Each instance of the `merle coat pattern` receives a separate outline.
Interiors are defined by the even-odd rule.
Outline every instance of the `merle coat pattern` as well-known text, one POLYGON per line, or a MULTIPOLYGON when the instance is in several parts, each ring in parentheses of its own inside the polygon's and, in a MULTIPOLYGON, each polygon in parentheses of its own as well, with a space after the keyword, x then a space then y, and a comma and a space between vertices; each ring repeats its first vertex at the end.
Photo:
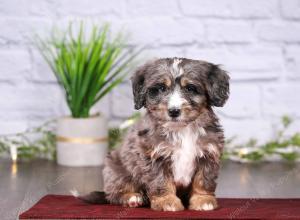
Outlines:
POLYGON ((132 85, 135 105, 135 109, 146 108, 146 113, 128 132, 121 146, 108 154, 103 172, 104 178, 104 191, 108 202, 131 207, 150 205, 153 210, 174 211, 182 210, 186 207, 195 210, 209 210, 217 208, 217 202, 214 195, 218 173, 221 153, 224 143, 223 131, 213 110, 213 106, 222 107, 229 97, 229 75, 217 65, 203 61, 180 58, 165 58, 150 61, 138 69, 132 78, 132 85))

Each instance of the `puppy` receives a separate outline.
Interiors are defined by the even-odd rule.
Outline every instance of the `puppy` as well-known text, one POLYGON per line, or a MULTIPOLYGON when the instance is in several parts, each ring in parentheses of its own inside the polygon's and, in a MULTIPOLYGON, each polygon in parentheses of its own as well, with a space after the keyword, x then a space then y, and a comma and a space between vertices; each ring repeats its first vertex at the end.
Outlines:
MULTIPOLYGON (((162 211, 178 211, 183 210, 185 205, 190 210, 212 210, 218 207, 214 193, 216 188, 216 180, 218 173, 221 153, 224 145, 224 135, 218 119, 213 111, 212 106, 222 107, 229 96, 229 75, 217 65, 203 61, 180 58, 166 58, 152 61, 147 63, 138 69, 132 78, 132 85, 135 105, 135 109, 147 108, 146 114, 129 131, 121 147, 111 152, 107 157, 103 172, 104 178, 104 193, 108 202, 114 204, 121 204, 128 207, 134 207, 150 205, 152 209, 162 211)), ((103 200, 101 193, 95 192, 81 199, 86 201, 96 203, 103 200)))

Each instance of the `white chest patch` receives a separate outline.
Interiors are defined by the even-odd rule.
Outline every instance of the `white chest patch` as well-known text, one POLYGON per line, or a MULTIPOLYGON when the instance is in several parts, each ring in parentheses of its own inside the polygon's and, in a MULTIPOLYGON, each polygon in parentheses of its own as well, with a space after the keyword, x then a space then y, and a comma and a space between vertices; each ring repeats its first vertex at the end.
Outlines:
POLYGON ((188 126, 180 131, 172 133, 172 139, 176 148, 172 154, 173 170, 174 181, 179 184, 186 186, 191 182, 192 176, 194 172, 195 166, 194 164, 196 156, 203 156, 203 152, 197 147, 196 143, 199 133, 188 126))

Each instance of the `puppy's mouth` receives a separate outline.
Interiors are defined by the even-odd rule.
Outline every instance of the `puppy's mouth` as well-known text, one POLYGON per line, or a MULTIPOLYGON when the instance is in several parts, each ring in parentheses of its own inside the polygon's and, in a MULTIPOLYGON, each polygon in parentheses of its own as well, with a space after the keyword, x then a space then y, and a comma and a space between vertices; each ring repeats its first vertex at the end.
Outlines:
POLYGON ((152 108, 148 108, 148 113, 160 124, 164 126, 168 126, 181 127, 187 126, 189 123, 194 121, 188 118, 182 116, 184 115, 181 115, 177 117, 170 117, 167 112, 162 110, 160 111, 156 110, 158 109, 153 107, 152 108))
POLYGON ((179 118, 172 118, 169 120, 167 120, 164 122, 165 126, 178 127, 183 127, 187 125, 189 123, 186 121, 182 120, 179 118))

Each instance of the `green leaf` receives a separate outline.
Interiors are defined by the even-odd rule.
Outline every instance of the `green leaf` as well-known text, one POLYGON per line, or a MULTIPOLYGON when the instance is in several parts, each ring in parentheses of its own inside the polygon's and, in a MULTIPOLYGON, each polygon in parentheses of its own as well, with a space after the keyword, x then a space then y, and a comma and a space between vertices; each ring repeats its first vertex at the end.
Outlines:
POLYGON ((299 155, 295 152, 291 152, 293 153, 280 153, 281 157, 286 160, 292 162, 298 159, 299 155))
POLYGON ((262 160, 264 156, 262 152, 258 151, 255 151, 244 155, 242 155, 242 158, 247 159, 251 161, 258 161, 262 160))
POLYGON ((291 145, 292 145, 300 147, 300 133, 295 133, 297 134, 292 135, 291 140, 291 145))
POLYGON ((286 116, 283 116, 281 120, 282 120, 282 124, 283 124, 285 128, 290 127, 288 126, 292 123, 292 119, 288 116, 284 115, 286 116))

